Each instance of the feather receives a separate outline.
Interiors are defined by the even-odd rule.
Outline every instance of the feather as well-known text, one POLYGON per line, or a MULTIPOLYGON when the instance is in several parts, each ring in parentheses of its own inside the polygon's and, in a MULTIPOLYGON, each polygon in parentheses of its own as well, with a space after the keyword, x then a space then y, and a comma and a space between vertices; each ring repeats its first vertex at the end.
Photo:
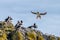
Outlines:
POLYGON ((40 15, 46 15, 48 13, 46 12, 44 13, 40 13, 40 15))
POLYGON ((38 14, 36 13, 31 11, 32 14, 38 14))

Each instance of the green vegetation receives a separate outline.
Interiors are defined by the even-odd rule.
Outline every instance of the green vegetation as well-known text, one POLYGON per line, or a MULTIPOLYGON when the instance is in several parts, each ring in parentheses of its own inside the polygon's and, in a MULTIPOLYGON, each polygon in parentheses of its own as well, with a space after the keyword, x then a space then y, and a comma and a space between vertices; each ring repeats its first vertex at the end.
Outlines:
POLYGON ((12 23, 13 22, 9 22, 11 21, 9 17, 7 21, 0 21, 0 40, 60 40, 60 37, 57 37, 53 35, 46 35, 41 32, 31 28, 32 27, 33 27, 33 26, 36 27, 35 25, 37 25, 35 24, 32 26, 30 26, 29 28, 21 27, 21 26, 23 22, 21 21, 20 23, 19 20, 15 27, 12 23), (43 36, 44 35, 46 36, 43 36))

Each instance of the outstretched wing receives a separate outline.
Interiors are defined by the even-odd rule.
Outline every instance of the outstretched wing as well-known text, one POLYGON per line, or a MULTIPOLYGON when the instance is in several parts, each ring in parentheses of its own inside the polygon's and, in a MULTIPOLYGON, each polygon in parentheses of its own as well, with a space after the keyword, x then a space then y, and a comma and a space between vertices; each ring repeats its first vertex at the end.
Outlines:
POLYGON ((44 13, 40 13, 40 15, 46 15, 48 13, 46 12, 44 13))
POLYGON ((36 14, 38 13, 34 12, 31 11, 32 14, 36 14))

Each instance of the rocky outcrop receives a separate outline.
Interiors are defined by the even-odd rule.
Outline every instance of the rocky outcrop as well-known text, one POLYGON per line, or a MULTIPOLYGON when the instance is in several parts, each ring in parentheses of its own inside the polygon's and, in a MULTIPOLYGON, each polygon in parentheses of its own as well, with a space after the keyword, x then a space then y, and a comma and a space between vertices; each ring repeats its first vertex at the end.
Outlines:
POLYGON ((21 25, 23 24, 20 24, 24 22, 18 22, 17 27, 15 26, 11 23, 11 19, 9 17, 10 20, 7 19, 7 21, 0 21, 0 40, 60 40, 60 37, 58 37, 54 35, 49 35, 45 34, 42 32, 38 30, 34 29, 33 29, 30 27, 36 28, 37 28, 35 23, 34 25, 27 27, 29 28, 22 27, 21 25), (35 27, 33 27, 33 26, 34 26, 35 27))

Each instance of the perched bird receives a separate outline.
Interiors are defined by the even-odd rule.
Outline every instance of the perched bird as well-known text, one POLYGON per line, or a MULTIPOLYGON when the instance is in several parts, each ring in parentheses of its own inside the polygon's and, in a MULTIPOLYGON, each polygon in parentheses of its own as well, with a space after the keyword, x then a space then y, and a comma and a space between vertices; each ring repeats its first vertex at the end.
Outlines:
POLYGON ((37 28, 37 26, 35 22, 33 25, 28 27, 29 28, 37 28))
POLYGON ((16 29, 20 27, 21 27, 21 26, 23 22, 22 20, 20 21, 18 21, 16 25, 15 24, 16 29))
POLYGON ((33 12, 31 11, 32 14, 36 14, 38 16, 36 17, 37 19, 40 18, 41 20, 41 15, 46 15, 47 13, 48 12, 41 13, 37 12, 33 12))
POLYGON ((5 20, 5 22, 9 21, 8 22, 11 20, 13 20, 9 15, 5 20))

